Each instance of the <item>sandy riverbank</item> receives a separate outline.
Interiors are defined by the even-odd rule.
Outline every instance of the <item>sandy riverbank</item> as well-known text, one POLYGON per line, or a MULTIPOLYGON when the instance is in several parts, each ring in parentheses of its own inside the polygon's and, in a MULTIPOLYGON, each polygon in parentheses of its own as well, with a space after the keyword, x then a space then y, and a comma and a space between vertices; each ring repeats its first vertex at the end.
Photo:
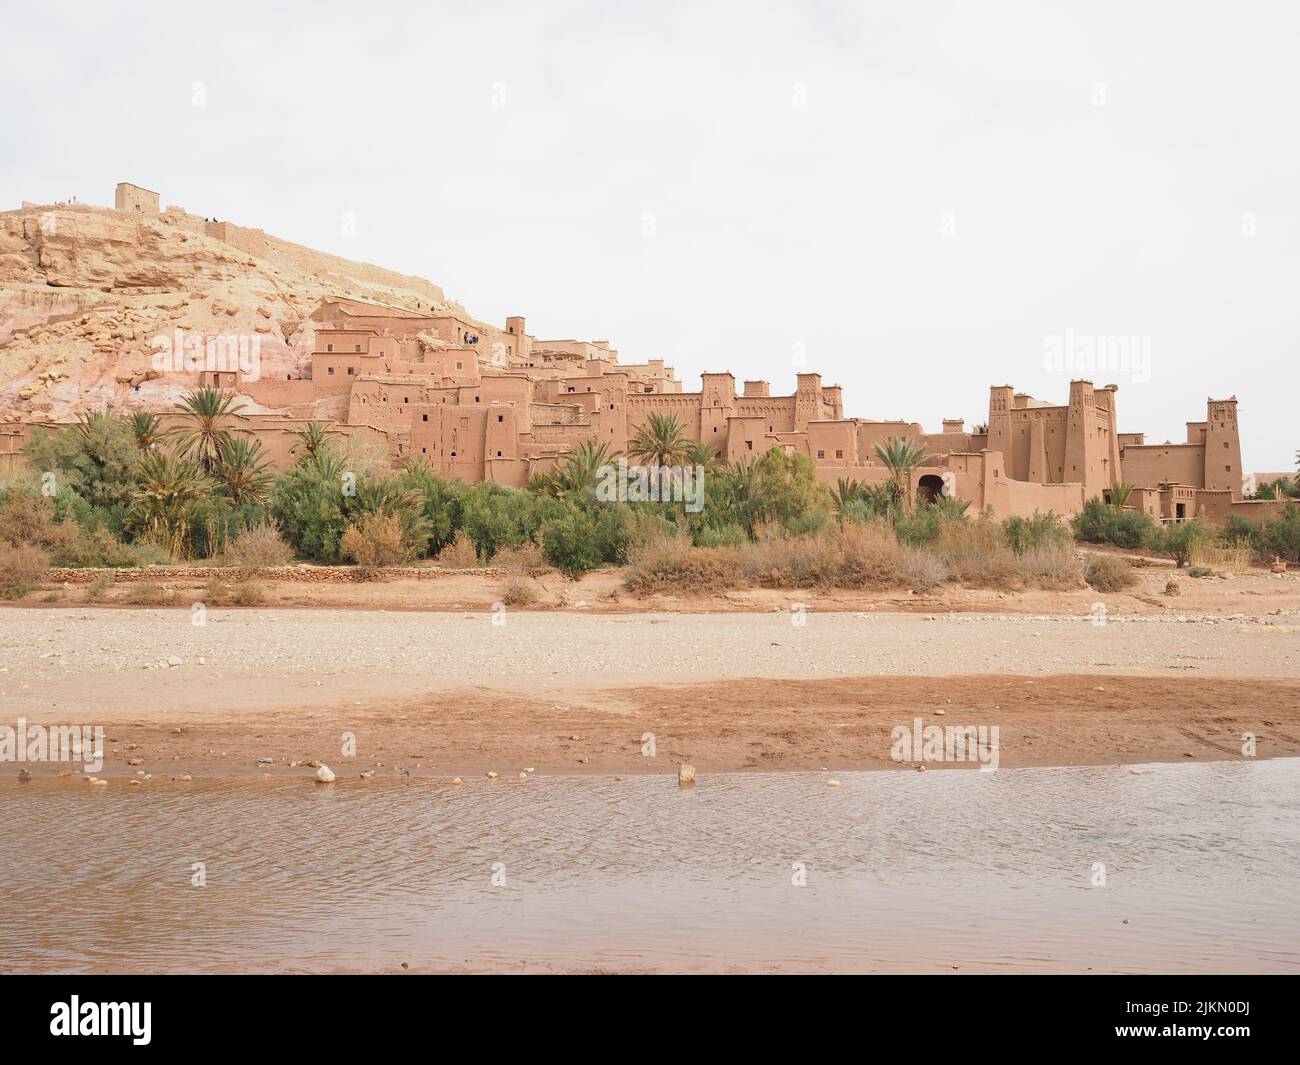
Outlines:
MULTIPOLYGON (((1237 619, 1117 616, 1099 626, 1080 616, 809 613, 803 626, 783 614, 605 614, 511 612, 500 626, 488 614, 286 610, 211 610, 197 627, 188 610, 0 610, 0 722, 105 724, 110 743, 104 775, 118 781, 145 771, 159 784, 176 776, 311 775, 291 762, 324 761, 346 779, 374 770, 374 780, 406 774, 447 778, 495 771, 510 779, 528 767, 540 772, 673 772, 678 761, 690 761, 704 772, 726 770, 891 768, 889 731, 920 716, 928 724, 999 725, 1002 766, 1125 763, 1241 757, 1242 733, 1255 734, 1260 757, 1300 754, 1300 628, 1290 616, 1254 615, 1237 619), (344 733, 356 735, 356 757, 340 756, 344 733), (655 758, 641 755, 645 733, 655 735, 655 758)), ((36 776, 56 777, 54 766, 36 768, 36 776)))

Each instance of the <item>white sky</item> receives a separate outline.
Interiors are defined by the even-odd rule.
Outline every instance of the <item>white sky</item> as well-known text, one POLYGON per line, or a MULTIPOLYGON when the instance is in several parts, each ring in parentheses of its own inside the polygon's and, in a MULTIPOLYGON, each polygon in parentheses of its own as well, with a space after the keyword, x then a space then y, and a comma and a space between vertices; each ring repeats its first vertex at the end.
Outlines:
POLYGON ((0 42, 0 208, 70 197, 107 205, 119 179, 160 190, 163 200, 318 248, 431 278, 478 317, 497 323, 518 312, 536 337, 610 338, 627 362, 663 356, 694 389, 699 371, 723 369, 791 391, 795 351, 845 393, 846 415, 919 420, 936 432, 943 416, 985 421, 989 385, 1007 383, 1051 402, 1065 402, 1070 374, 1045 368, 1044 343, 1051 336, 1139 336, 1151 344, 1150 381, 1099 370, 1093 380, 1119 383, 1120 429, 1182 441, 1185 421, 1204 419, 1206 396, 1239 396, 1246 469, 1294 469, 1300 320, 1298 7, 1287 3, 657 3, 310 3, 284 4, 28 4, 6 8, 0 42), (341 233, 342 213, 355 213, 356 235, 341 233), (204 83, 206 106, 193 106, 194 83, 204 83))

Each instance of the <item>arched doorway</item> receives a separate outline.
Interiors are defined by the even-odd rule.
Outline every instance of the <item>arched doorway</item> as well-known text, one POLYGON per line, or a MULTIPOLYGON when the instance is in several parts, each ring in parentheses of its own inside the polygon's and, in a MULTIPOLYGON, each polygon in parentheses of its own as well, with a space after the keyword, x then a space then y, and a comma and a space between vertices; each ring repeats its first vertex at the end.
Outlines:
POLYGON ((930 474, 926 474, 919 479, 917 487, 917 501, 932 502, 943 495, 943 480, 941 476, 930 474))

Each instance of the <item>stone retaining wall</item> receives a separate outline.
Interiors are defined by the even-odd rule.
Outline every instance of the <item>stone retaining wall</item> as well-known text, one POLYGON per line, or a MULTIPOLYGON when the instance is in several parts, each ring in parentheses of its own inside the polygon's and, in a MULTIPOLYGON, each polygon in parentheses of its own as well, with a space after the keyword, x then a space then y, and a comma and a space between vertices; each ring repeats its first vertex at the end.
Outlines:
POLYGON ((376 578, 438 579, 455 575, 504 576, 506 571, 495 567, 454 570, 426 567, 382 567, 362 577, 360 568, 355 566, 297 566, 268 567, 252 572, 235 567, 199 566, 156 566, 132 568, 50 568, 48 583, 88 584, 102 577, 110 582, 171 581, 204 581, 213 576, 238 577, 252 576, 258 579, 291 582, 348 582, 376 578))

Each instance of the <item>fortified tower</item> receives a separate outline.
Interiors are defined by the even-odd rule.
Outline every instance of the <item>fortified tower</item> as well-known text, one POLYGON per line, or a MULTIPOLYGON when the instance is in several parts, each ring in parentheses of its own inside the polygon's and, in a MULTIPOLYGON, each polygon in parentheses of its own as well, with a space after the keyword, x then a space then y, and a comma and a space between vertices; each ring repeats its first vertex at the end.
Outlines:
POLYGON ((1242 467, 1237 416, 1237 400, 1235 395, 1225 400, 1208 399, 1207 404, 1207 419, 1205 441, 1205 489, 1231 490, 1232 500, 1242 499, 1242 467))

